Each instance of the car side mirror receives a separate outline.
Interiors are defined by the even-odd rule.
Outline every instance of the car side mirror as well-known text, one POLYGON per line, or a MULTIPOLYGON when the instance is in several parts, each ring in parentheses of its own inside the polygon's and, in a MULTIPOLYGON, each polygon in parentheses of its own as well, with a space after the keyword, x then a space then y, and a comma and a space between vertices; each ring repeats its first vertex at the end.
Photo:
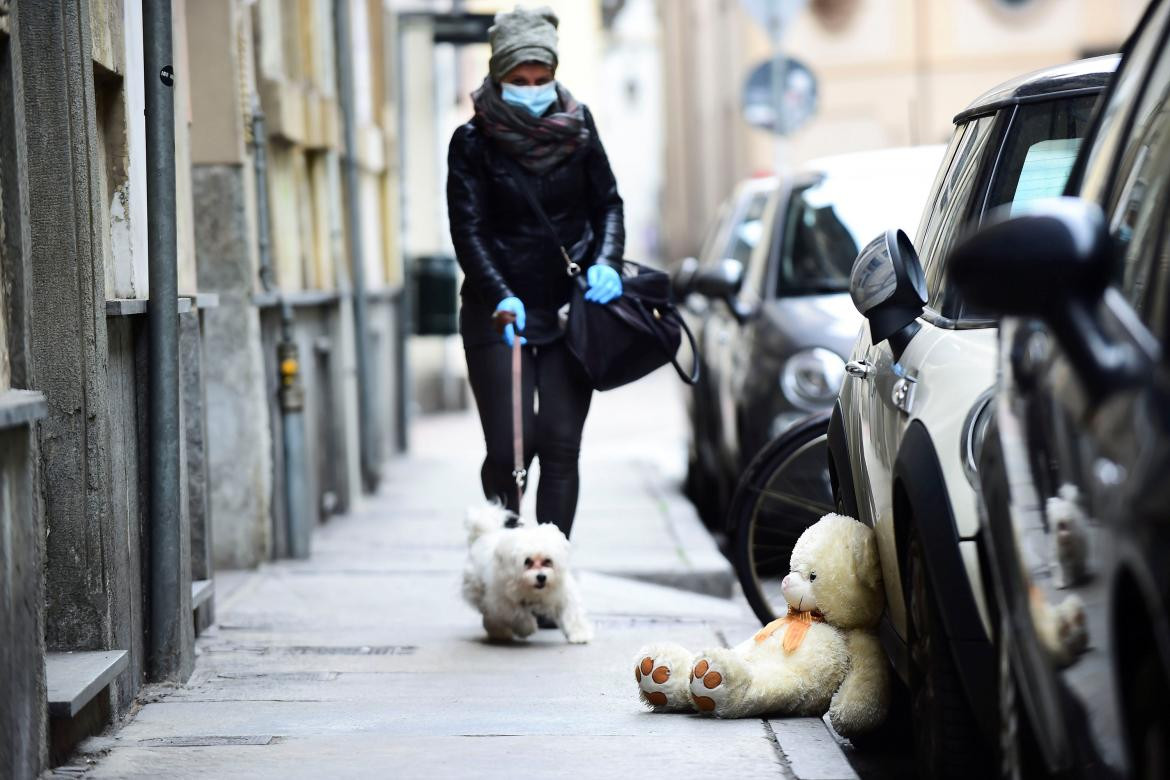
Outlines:
POLYGON ((744 275, 744 263, 734 259, 728 258, 722 260, 712 268, 694 274, 693 287, 694 291, 709 298, 733 302, 742 286, 744 275))
POLYGON ((1040 318, 1050 326, 1090 394, 1098 397, 1130 376, 1136 360, 1130 349, 1110 342, 1097 313, 1112 276, 1114 255, 1104 215, 1099 205, 1076 198, 1062 197, 1033 201, 1021 215, 1013 216, 1004 208, 990 214, 980 229, 960 242, 951 252, 948 263, 950 277, 968 301, 1000 314, 1040 318))
POLYGON ((927 297, 924 273, 910 238, 902 230, 889 230, 866 245, 855 260, 850 279, 850 295, 857 310, 868 319, 873 344, 888 340, 897 360, 920 327, 916 319, 922 312, 927 297))
POLYGON ((685 300, 694 290, 694 280, 699 268, 699 262, 695 257, 689 256, 683 258, 678 264, 671 278, 673 293, 677 301, 685 300))

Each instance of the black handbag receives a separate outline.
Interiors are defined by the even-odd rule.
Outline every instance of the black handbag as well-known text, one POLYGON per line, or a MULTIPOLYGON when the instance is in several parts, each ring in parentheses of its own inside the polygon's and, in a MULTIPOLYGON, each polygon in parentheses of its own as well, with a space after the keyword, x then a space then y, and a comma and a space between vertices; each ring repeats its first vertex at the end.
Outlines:
POLYGON ((578 263, 573 260, 561 242, 554 226, 529 188, 526 177, 513 160, 506 158, 519 189, 545 227, 564 260, 566 273, 573 279, 565 335, 567 346, 583 366, 595 389, 603 391, 622 386, 645 376, 669 362, 684 382, 693 386, 698 382, 700 370, 699 354, 694 337, 673 303, 670 278, 665 272, 624 259, 622 271, 622 295, 608 304, 597 304, 583 299, 589 286, 578 263), (688 337, 694 359, 692 371, 687 373, 676 358, 683 332, 688 337))

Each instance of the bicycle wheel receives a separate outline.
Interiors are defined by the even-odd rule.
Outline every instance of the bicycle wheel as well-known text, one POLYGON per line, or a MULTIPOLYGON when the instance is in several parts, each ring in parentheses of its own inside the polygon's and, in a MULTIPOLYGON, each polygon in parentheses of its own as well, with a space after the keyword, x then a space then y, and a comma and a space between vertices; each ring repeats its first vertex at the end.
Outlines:
POLYGON ((829 414, 805 419, 769 443, 751 462, 740 479, 730 506, 729 518, 735 530, 734 564, 746 597, 762 623, 767 623, 786 613, 787 604, 780 590, 780 582, 788 572, 792 548, 800 534, 824 515, 835 511, 829 471, 828 436, 829 414))

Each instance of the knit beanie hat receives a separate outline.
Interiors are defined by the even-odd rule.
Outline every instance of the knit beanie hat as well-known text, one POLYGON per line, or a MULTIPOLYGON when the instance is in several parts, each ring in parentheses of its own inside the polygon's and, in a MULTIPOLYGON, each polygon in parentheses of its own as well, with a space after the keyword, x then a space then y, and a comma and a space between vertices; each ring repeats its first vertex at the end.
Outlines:
POLYGON ((492 53, 489 63, 490 78, 498 82, 515 67, 526 62, 535 62, 547 65, 555 71, 558 65, 557 46, 558 38, 557 34, 558 18, 550 8, 545 6, 534 9, 518 7, 512 12, 500 13, 495 16, 494 24, 488 31, 492 53))

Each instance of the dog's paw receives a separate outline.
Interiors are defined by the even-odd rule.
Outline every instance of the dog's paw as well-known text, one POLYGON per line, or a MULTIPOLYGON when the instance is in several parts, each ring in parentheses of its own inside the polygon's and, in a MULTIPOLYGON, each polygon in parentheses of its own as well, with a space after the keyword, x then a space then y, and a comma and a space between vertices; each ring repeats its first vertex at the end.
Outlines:
POLYGON ((639 686, 641 700, 657 712, 684 712, 693 710, 687 690, 687 672, 690 662, 690 655, 683 648, 668 646, 644 649, 635 665, 635 676, 639 686))
POLYGON ((723 717, 735 717, 735 712, 743 701, 749 675, 746 667, 734 653, 724 649, 716 649, 698 656, 690 670, 689 692, 695 708, 702 713, 723 717))
POLYGON ((582 620, 565 626, 564 633, 567 641, 572 644, 586 644, 592 641, 594 637, 594 627, 588 620, 582 620))
POLYGON ((514 617, 510 627, 513 634, 518 638, 525 639, 535 633, 538 627, 537 620, 534 614, 523 612, 514 617))

